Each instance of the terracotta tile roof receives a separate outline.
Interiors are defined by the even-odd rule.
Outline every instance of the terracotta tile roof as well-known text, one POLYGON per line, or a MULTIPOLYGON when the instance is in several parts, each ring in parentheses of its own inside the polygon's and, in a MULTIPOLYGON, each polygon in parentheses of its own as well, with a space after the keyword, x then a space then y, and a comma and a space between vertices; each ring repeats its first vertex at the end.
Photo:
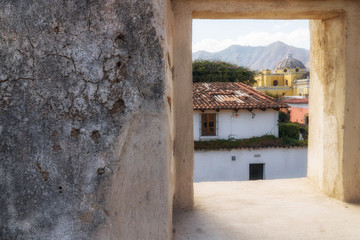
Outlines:
POLYGON ((283 101, 286 103, 293 104, 308 104, 308 99, 288 99, 283 101))
POLYGON ((277 109, 284 108, 288 108, 287 104, 280 102, 278 102, 274 99, 270 97, 265 95, 249 86, 242 83, 236 82, 214 82, 210 83, 193 83, 193 110, 203 110, 238 109, 261 109, 272 108, 277 109))

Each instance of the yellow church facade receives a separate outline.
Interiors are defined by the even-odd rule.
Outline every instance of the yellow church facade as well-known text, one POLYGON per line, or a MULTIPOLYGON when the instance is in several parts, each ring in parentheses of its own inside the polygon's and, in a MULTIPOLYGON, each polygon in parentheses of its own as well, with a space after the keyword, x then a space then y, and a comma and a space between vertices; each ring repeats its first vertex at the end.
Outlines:
POLYGON ((268 92, 275 95, 284 96, 302 96, 307 97, 309 94, 309 81, 309 73, 306 72, 306 68, 304 64, 300 61, 294 58, 289 54, 288 58, 283 60, 278 63, 273 71, 269 70, 260 70, 258 74, 255 76, 256 84, 255 89, 264 92, 268 92))

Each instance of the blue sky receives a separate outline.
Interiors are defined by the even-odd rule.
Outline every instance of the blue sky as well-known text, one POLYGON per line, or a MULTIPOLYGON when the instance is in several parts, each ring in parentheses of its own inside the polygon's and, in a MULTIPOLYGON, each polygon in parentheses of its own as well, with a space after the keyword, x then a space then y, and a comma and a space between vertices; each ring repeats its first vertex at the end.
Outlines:
POLYGON ((215 20, 193 19, 193 40, 192 44, 193 48, 193 52, 200 50, 205 50, 210 52, 214 52, 222 50, 231 45, 236 44, 247 46, 264 46, 276 41, 280 41, 293 46, 303 48, 310 49, 310 43, 309 20, 215 20))

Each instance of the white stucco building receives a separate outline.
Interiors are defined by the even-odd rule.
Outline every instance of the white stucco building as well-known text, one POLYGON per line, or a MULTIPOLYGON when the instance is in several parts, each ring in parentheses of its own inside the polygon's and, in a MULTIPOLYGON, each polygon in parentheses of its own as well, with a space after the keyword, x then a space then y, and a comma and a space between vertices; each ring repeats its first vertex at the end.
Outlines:
POLYGON ((235 139, 250 138, 256 136, 271 135, 278 136, 278 111, 271 109, 267 109, 266 111, 258 110, 254 110, 250 112, 246 110, 238 110, 238 112, 231 110, 225 109, 218 112, 214 110, 210 110, 205 113, 199 110, 194 110, 194 140, 197 141, 201 140, 222 139, 235 139), (211 136, 206 135, 202 135, 202 118, 203 114, 214 114, 216 119, 216 124, 215 135, 211 136))
MULTIPOLYGON (((194 141, 208 141, 220 139, 239 139, 271 135, 278 136, 278 110, 281 108, 288 108, 286 104, 277 102, 272 98, 265 95, 242 83, 225 83, 195 83, 193 90, 193 102, 194 114, 193 118, 194 126, 194 141)), ((207 151, 195 151, 194 160, 194 181, 233 181, 263 179, 272 179, 296 177, 306 177, 307 155, 307 148, 264 148, 262 149, 242 149, 207 151)))
POLYGON ((277 102, 272 98, 261 93, 242 83, 236 83, 219 82, 215 83, 195 83, 193 88, 194 126, 194 141, 217 139, 238 139, 263 136, 264 135, 271 135, 278 136, 278 112, 280 108, 288 108, 286 104, 277 102))

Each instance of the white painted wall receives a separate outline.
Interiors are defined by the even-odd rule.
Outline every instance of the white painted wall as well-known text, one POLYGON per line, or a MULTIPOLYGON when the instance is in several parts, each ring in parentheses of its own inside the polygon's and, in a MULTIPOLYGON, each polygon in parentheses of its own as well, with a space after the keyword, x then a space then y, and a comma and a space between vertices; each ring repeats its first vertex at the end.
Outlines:
POLYGON ((249 163, 264 163, 264 179, 276 179, 307 177, 307 148, 265 148, 263 149, 251 149, 233 150, 229 151, 225 150, 219 151, 195 151, 194 156, 194 182, 209 181, 240 181, 249 180, 249 163), (232 156, 236 157, 235 161, 232 160, 232 156), (260 154, 260 158, 255 156, 260 154))
POLYGON ((287 104, 291 107, 296 108, 309 108, 309 104, 287 104))
MULTIPOLYGON (((253 110, 254 118, 250 112, 246 110, 238 110, 238 117, 233 117, 233 110, 220 110, 219 112, 213 111, 207 111, 204 113, 217 113, 217 139, 228 139, 232 137, 236 139, 249 138, 256 136, 271 135, 278 136, 278 111, 271 109, 267 109, 266 111, 258 110, 253 110)), ((201 111, 194 111, 194 115, 193 119, 194 123, 194 140, 197 141, 201 139, 210 139, 215 137, 201 137, 201 111)))

